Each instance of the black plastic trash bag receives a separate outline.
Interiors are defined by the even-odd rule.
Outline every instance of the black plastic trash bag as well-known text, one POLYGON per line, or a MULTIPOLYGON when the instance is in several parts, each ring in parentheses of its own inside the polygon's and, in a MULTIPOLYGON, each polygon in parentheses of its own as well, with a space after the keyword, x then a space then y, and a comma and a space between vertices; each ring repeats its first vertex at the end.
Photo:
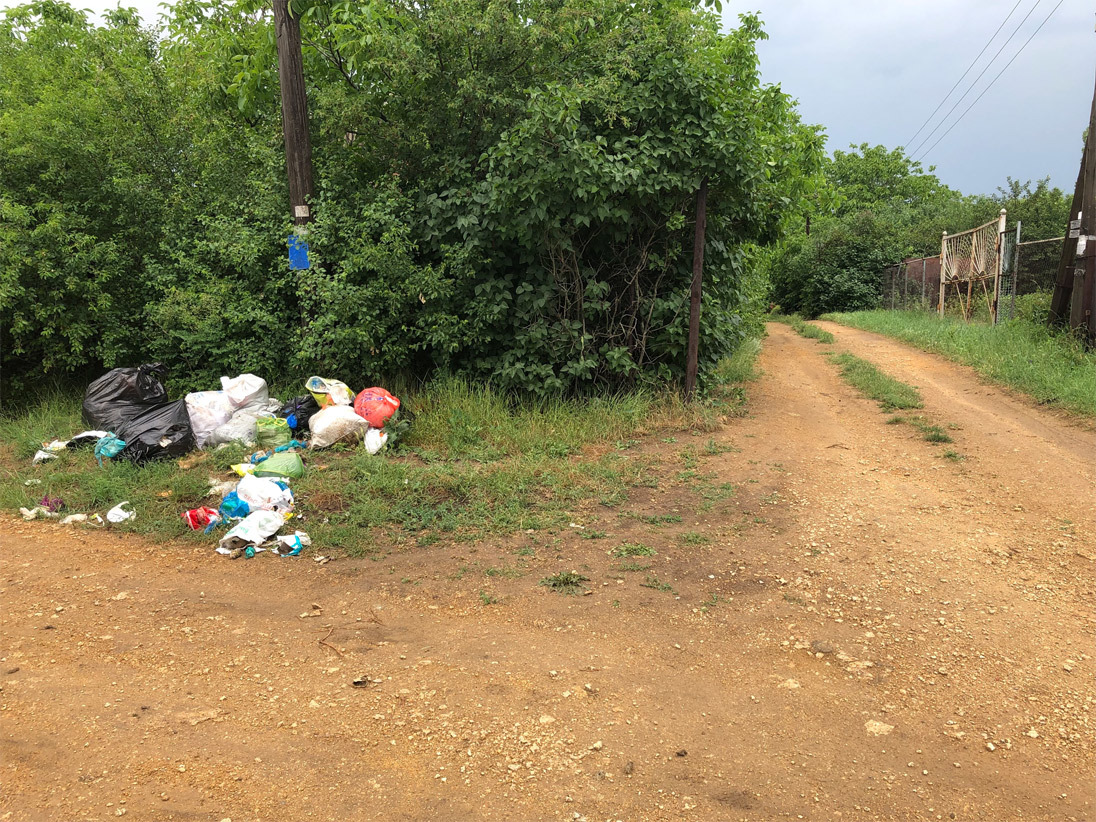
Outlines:
POLYGON ((127 444, 117 457, 140 465, 153 460, 173 458, 181 456, 196 448, 196 443, 185 401, 179 400, 174 402, 162 404, 146 410, 122 424, 116 433, 127 444))
POLYGON ((91 383, 86 392, 83 404, 83 419, 92 428, 118 433, 123 423, 150 408, 167 402, 167 393, 159 378, 166 372, 160 363, 152 363, 133 368, 116 368, 91 383))
POLYGON ((288 401, 277 414, 278 417, 285 418, 293 431, 308 430, 308 423, 311 417, 320 410, 319 405, 311 394, 306 394, 288 401))

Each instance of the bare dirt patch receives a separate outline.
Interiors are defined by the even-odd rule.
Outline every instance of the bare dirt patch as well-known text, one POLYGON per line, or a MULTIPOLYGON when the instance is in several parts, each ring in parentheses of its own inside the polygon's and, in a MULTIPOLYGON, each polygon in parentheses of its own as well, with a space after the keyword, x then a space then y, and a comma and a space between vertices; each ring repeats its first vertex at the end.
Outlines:
POLYGON ((666 462, 658 481, 615 509, 593 501, 575 512, 575 528, 472 543, 411 547, 378 560, 224 559, 201 549, 7 519, 0 560, 3 655, 0 661, 0 819, 22 820, 131 818, 160 820, 439 819, 1089 819, 1093 816, 1094 572, 1096 565, 1096 434, 974 380, 967 370, 876 336, 825 324, 843 346, 922 390, 926 412, 950 430, 956 462, 843 385, 818 345, 774 324, 761 359, 765 375, 751 393, 751 414, 715 434, 659 446, 666 462), (544 577, 571 569, 589 578, 587 595, 563 596, 537 584, 544 577), (631 572, 611 550, 623 542, 643 543, 655 553, 627 558, 649 568, 631 572))

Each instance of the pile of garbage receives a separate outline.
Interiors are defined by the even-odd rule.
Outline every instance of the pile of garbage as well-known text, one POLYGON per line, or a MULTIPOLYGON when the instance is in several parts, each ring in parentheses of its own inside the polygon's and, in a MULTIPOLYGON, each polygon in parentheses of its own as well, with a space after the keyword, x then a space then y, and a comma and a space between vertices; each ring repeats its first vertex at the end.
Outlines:
MULTIPOLYGON (((157 363, 132 368, 115 368, 89 385, 83 403, 83 418, 90 428, 66 441, 54 440, 35 453, 34 464, 53 459, 66 448, 92 447, 100 466, 104 459, 121 459, 140 465, 155 460, 178 458, 194 450, 239 443, 260 448, 248 461, 232 467, 242 479, 234 483, 212 482, 224 496, 218 508, 203 506, 181 514, 188 527, 210 533, 221 525, 230 528, 218 542, 217 552, 236 558, 268 550, 283 556, 295 556, 311 542, 304 531, 277 536, 294 514, 290 481, 305 474, 303 452, 343 443, 362 443, 369 454, 377 454, 389 441, 385 426, 396 416, 401 402, 384 388, 372 387, 355 394, 344 382, 314 376, 305 381, 306 393, 285 402, 270 396, 267 381, 251 373, 221 378, 221 389, 189 393, 182 399, 170 402, 162 382, 163 366, 157 363)), ((45 504, 31 510, 21 509, 26 519, 59 514, 45 504)), ((118 522, 119 510, 112 510, 107 519, 118 522)), ((121 503, 126 519, 135 515, 121 503)))

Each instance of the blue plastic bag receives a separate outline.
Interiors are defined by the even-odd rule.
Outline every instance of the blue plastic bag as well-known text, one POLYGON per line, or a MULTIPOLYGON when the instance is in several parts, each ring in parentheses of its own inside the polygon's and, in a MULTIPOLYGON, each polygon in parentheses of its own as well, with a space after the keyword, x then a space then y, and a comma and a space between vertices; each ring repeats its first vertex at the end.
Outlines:
POLYGON ((101 468, 102 466, 102 461, 104 457, 109 459, 117 456, 126 446, 126 442, 119 438, 112 432, 108 432, 108 434, 97 441, 94 450, 94 455, 101 468))
POLYGON ((240 499, 234 490, 224 497, 219 510, 224 520, 233 519, 242 519, 248 517, 250 510, 248 503, 240 499))

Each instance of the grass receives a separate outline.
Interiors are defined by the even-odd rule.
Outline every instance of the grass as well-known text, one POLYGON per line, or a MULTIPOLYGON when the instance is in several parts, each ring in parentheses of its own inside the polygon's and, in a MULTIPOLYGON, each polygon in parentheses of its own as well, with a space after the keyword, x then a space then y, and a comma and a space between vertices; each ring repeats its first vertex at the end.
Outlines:
MULTIPOLYGON (((301 529, 309 532, 318 550, 375 556, 404 541, 424 547, 442 540, 467 540, 531 529, 566 528, 580 509, 596 500, 613 507, 626 504, 630 488, 650 485, 662 458, 629 445, 676 432, 713 432, 726 406, 709 400, 686 405, 672 389, 582 400, 518 401, 501 391, 455 379, 441 379, 401 397, 415 418, 399 449, 371 457, 363 448, 340 446, 306 455, 306 475, 292 482, 301 529)), ((229 465, 246 460, 250 450, 235 446, 138 468, 122 461, 97 465, 90 451, 65 451, 49 462, 31 466, 31 457, 44 441, 71 436, 85 428, 80 419, 81 397, 54 393, 0 419, 0 510, 31 507, 45 495, 64 498, 69 513, 102 513, 125 499, 132 503, 138 517, 114 528, 156 536, 159 542, 176 539, 210 546, 212 537, 188 531, 179 514, 202 504, 219 505, 220 497, 205 497, 210 479, 227 480, 229 465)), ((721 366, 727 376, 746 374, 741 364, 721 366)), ((679 517, 651 517, 651 524, 680 521, 679 517)), ((585 538, 603 538, 605 532, 591 531, 585 538)))
POLYGON ((899 381, 882 372, 870 362, 848 353, 831 355, 831 360, 838 365, 843 379, 867 397, 878 402, 883 410, 901 410, 921 408, 923 404, 919 392, 914 387, 899 381))
POLYGON ((912 416, 895 416, 888 419, 886 424, 896 424, 907 423, 920 431, 925 441, 932 443, 950 443, 954 440, 941 426, 934 424, 924 416, 916 415, 912 416))
POLYGON ((649 546, 637 543, 624 543, 612 550, 612 555, 621 558, 625 557, 648 556, 652 556, 656 554, 655 550, 649 546))
POLYGON ((583 583, 588 582, 589 578, 573 571, 558 573, 540 580, 539 585, 547 587, 556 592, 567 595, 574 595, 584 590, 583 583))
POLYGON ((803 320, 801 316, 797 314, 789 315, 775 314, 770 316, 771 320, 789 325, 800 335, 806 338, 814 339, 823 344, 832 344, 836 341, 833 334, 803 320))
POLYGON ((1043 326, 1026 320, 1018 320, 995 326, 972 324, 923 312, 870 311, 824 316, 830 321, 887 335, 969 366, 991 381, 1020 391, 1040 402, 1090 417, 1096 417, 1096 352, 1086 352, 1080 342, 1064 333, 1051 332, 1043 326))
POLYGON ((662 582, 655 576, 649 573, 641 584, 641 586, 664 592, 673 592, 673 588, 670 584, 662 582))

